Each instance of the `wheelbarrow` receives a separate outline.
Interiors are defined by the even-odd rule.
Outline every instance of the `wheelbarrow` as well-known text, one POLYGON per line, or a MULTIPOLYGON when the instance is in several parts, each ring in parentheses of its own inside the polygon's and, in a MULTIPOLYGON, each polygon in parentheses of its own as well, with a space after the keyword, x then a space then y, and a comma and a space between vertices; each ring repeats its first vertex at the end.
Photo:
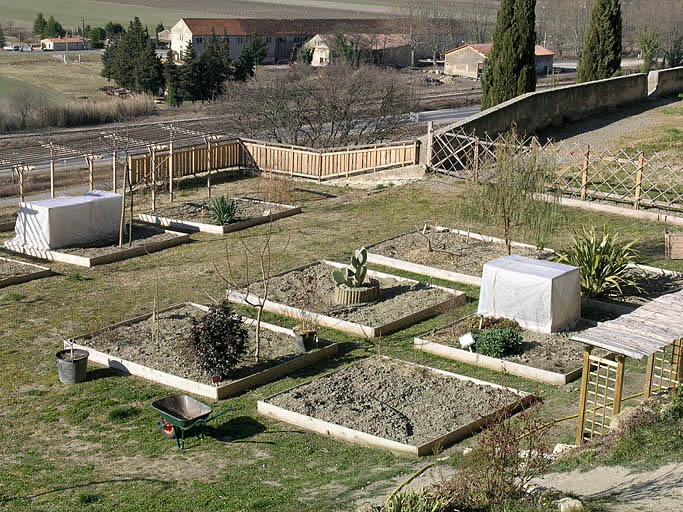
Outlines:
POLYGON ((227 408, 213 416, 209 416, 213 411, 211 407, 185 394, 171 396, 153 402, 152 406, 160 415, 159 427, 163 435, 170 439, 175 439, 179 448, 184 450, 185 433, 196 428, 196 435, 201 440, 205 439, 202 428, 204 424, 217 418, 227 412, 236 410, 232 408, 227 408))

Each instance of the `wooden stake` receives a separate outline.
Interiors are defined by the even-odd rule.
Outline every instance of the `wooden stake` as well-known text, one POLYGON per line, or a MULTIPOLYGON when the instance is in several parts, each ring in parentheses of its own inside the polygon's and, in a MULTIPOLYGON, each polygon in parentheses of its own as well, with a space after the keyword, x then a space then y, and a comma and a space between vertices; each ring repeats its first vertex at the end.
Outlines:
POLYGON ((473 174, 473 181, 477 184, 479 181, 479 161, 480 145, 480 141, 479 137, 474 137, 474 151, 473 174))
POLYGON ((648 358, 648 362, 646 371, 644 393, 643 400, 647 400, 650 396, 652 391, 652 385, 654 369, 655 359, 655 354, 651 354, 648 358))
POLYGON ((588 177, 588 171, 590 160, 590 145, 587 145, 586 152, 584 156, 584 161, 582 173, 581 196, 581 200, 586 200, 586 193, 588 177))
POLYGON ((432 160, 433 154, 433 136, 434 138, 433 122, 429 120, 428 124, 427 137, 426 163, 425 161, 426 170, 428 171, 431 167, 432 160))
MULTIPOLYGON (((119 240, 118 247, 122 247, 123 241, 123 236, 125 220, 125 209, 126 191, 126 187, 128 179, 128 174, 127 169, 124 173, 124 179, 122 200, 121 209, 120 219, 119 234, 119 240)), ((115 167, 113 171, 115 177, 115 167)), ((114 160, 115 158, 115 152, 114 154, 114 160)))
POLYGON ((24 202, 24 171, 23 167, 18 167, 17 169, 19 185, 20 197, 20 202, 24 202))
MULTIPOLYGON (((115 193, 117 192, 117 177, 116 173, 117 157, 116 151, 115 150, 112 154, 112 192, 115 193)), ((124 195, 125 193, 125 183, 124 185, 124 195)), ((124 176, 124 180, 125 182, 125 178, 124 176)))
POLYGON ((152 212, 155 212, 156 204, 156 149, 153 145, 151 148, 151 175, 152 185, 151 192, 152 208, 152 212))
POLYGON ((92 191, 94 190, 94 161, 93 157, 89 156, 87 158, 89 173, 89 190, 92 191))
POLYGON ((583 443, 583 436, 585 421, 585 416, 587 395, 590 372, 591 361, 590 360, 590 355, 593 348, 592 346, 586 345, 584 348, 584 356, 580 394, 579 407, 577 423, 576 438, 576 444, 579 445, 583 443))
POLYGON ((640 151, 638 159, 638 164, 636 177, 635 196, 633 205, 634 209, 639 209, 640 200, 641 200, 642 183, 644 162, 644 155, 642 151, 640 151))
POLYGON ((53 155, 50 160, 50 197, 53 198, 55 197, 55 184, 54 180, 55 176, 55 160, 53 155))
POLYGON ((169 199, 172 204, 174 199, 173 194, 174 194, 173 187, 174 170, 173 161, 173 155, 174 157, 173 148, 173 143, 174 142, 170 141, 169 146, 168 164, 169 186, 169 199))

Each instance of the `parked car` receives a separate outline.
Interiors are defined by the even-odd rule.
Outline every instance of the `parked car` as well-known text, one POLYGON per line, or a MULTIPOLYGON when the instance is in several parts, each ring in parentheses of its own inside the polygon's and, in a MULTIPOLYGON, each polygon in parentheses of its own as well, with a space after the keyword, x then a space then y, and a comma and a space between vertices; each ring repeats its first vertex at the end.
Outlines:
POLYGON ((3 50, 8 51, 20 51, 21 47, 18 45, 8 45, 4 47, 3 46, 3 50))

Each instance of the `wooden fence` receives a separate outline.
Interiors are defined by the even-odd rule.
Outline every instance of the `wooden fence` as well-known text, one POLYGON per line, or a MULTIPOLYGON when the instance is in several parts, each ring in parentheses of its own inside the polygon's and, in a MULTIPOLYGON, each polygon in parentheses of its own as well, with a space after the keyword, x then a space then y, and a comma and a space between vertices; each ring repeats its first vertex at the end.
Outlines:
POLYGON ((152 159, 156 160, 156 179, 166 181, 170 175, 169 170, 170 161, 173 179, 211 170, 234 168, 251 169, 263 172, 274 173, 296 177, 314 179, 320 181, 377 171, 394 167, 413 165, 419 163, 419 141, 408 141, 320 150, 316 149, 244 139, 220 141, 211 144, 211 158, 207 159, 208 151, 207 145, 186 147, 173 151, 168 149, 150 154, 135 155, 130 158, 131 182, 149 181, 151 177, 152 159))
MULTIPOLYGON (((594 150, 590 145, 569 144, 562 142, 549 142, 542 146, 534 137, 518 141, 517 148, 522 152, 542 151, 551 159, 555 172, 547 187, 564 195, 584 200, 605 200, 629 205, 635 209, 646 207, 679 212, 683 211, 683 166, 674 163, 664 155, 656 153, 646 157, 643 152, 621 150, 616 152, 594 150)), ((431 170, 478 182, 483 181, 485 175, 495 173, 496 151, 502 144, 501 138, 478 137, 459 131, 441 133, 430 132, 428 139, 428 165, 431 170)))

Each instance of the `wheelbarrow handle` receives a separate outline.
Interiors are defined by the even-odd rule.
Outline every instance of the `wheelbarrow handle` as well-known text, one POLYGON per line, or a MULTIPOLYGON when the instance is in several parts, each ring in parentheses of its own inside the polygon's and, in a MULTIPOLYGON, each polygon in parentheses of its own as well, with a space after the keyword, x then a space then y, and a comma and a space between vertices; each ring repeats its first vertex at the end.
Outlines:
POLYGON ((209 417, 204 420, 204 423, 206 423, 213 420, 230 411, 234 411, 237 409, 235 408, 227 408, 214 415, 209 417))

